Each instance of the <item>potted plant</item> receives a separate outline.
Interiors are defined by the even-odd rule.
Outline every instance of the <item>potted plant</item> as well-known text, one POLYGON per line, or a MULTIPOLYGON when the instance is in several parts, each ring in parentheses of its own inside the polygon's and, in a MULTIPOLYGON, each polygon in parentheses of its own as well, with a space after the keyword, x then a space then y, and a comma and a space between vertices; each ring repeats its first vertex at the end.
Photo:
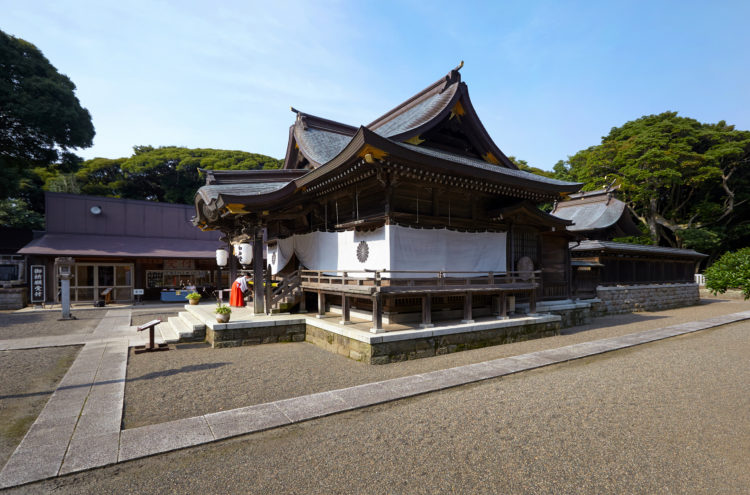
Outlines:
POLYGON ((199 293, 195 292, 191 292, 184 297, 190 301, 188 302, 192 305, 197 305, 202 297, 199 293))
POLYGON ((222 323, 226 323, 230 320, 231 309, 228 305, 218 304, 214 312, 216 313, 216 318, 217 322, 222 323))

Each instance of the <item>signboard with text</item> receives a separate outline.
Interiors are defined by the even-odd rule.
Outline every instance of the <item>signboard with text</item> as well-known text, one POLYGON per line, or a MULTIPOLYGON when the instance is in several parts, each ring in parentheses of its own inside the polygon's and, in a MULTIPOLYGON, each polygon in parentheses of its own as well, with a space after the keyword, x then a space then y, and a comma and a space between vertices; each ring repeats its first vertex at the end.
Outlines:
POLYGON ((45 302, 45 265, 33 265, 30 267, 31 273, 30 280, 31 302, 34 303, 45 302))

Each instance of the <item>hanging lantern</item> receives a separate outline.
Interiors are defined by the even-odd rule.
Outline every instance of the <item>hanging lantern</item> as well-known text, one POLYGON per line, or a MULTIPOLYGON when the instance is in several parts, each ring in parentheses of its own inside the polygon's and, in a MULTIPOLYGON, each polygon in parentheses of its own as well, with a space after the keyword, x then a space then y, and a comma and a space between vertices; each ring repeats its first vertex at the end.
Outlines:
POLYGON ((248 243, 242 243, 238 245, 238 253, 237 255, 241 264, 244 265, 248 265, 252 262, 253 256, 253 251, 252 244, 248 243))
POLYGON ((217 249, 216 252, 216 262, 218 266, 223 267, 227 265, 228 261, 228 254, 227 250, 223 249, 217 249))

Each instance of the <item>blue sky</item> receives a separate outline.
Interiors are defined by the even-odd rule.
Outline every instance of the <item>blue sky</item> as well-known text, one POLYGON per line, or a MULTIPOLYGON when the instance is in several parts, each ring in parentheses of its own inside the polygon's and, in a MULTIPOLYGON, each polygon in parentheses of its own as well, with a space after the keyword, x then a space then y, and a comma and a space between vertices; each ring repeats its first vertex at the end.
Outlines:
POLYGON ((133 145, 177 146, 236 149, 283 157, 293 116, 289 107, 353 125, 364 125, 438 79, 463 60, 462 79, 468 84, 473 104, 495 142, 505 152, 544 169, 586 147, 597 144, 610 128, 641 116, 671 110, 704 122, 726 121, 742 129, 750 129, 750 28, 750 1, 628 1, 552 2, 297 1, 259 2, 70 1, 0 0, 0 30, 36 44, 58 70, 74 80, 80 101, 91 112, 97 133, 93 148, 78 151, 84 158, 130 156, 133 145))

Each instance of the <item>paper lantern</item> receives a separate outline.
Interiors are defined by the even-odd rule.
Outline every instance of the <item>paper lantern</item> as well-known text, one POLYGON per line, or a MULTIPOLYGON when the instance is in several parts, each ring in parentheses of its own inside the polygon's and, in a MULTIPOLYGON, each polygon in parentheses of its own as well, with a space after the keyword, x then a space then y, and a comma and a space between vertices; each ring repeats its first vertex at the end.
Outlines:
POLYGON ((227 265, 228 261, 228 254, 227 250, 223 249, 217 249, 216 252, 216 262, 218 266, 223 267, 227 265))
POLYGON ((241 243, 238 247, 238 256, 239 260, 242 265, 248 265, 252 262, 253 256, 253 249, 252 244, 248 243, 241 243))

